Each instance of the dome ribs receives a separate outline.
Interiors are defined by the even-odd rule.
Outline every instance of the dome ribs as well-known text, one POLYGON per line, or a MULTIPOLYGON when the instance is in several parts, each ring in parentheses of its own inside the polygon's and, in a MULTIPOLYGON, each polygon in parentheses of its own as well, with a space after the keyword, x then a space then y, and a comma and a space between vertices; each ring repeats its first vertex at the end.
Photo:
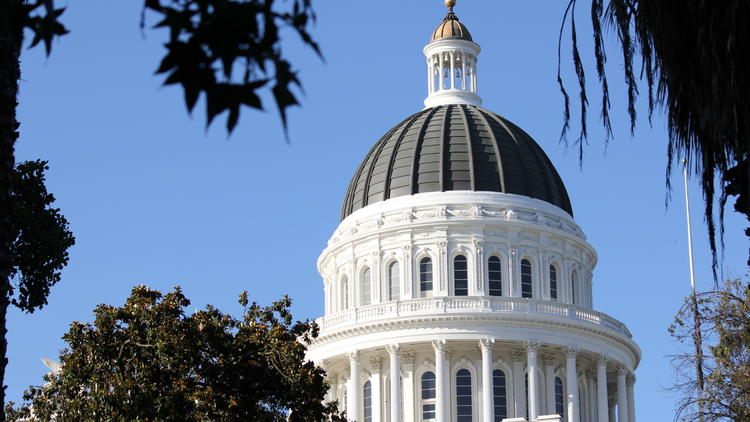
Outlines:
POLYGON ((350 184, 347 194, 345 204, 346 212, 342 211, 342 220, 349 214, 367 205, 366 202, 366 181, 369 175, 363 171, 379 149, 379 145, 387 141, 406 121, 404 121, 394 127, 385 134, 368 153, 358 168, 350 184))
POLYGON ((519 143, 522 153, 522 161, 528 170, 525 171, 528 191, 527 195, 535 198, 544 200, 551 203, 560 204, 554 201, 553 196, 550 192, 554 181, 549 179, 545 171, 546 162, 539 160, 539 147, 528 134, 517 126, 510 122, 505 123, 511 128, 518 138, 523 138, 524 142, 519 143))
POLYGON ((542 148, 524 131, 503 117, 481 107, 459 104, 448 104, 425 109, 408 117, 385 134, 370 150, 358 168, 347 189, 341 216, 342 220, 359 209, 375 203, 405 195, 457 190, 506 193, 531 197, 554 205, 573 215, 569 197, 562 180, 542 148))
POLYGON ((430 119, 423 135, 418 138, 415 146, 412 167, 412 194, 435 191, 440 191, 441 187, 440 181, 442 176, 440 160, 441 148, 440 148, 445 122, 445 116, 447 113, 447 107, 437 107, 437 112, 443 111, 443 120, 440 120, 438 112, 430 119), (440 125, 440 128, 435 128, 434 125, 440 125), (436 135, 432 132, 440 132, 436 135))
MULTIPOLYGON (((411 193, 411 183, 408 184, 409 192, 399 193, 397 189, 403 190, 402 186, 393 187, 394 175, 394 170, 397 168, 396 163, 397 156, 401 151, 401 147, 404 140, 407 136, 413 135, 413 133, 406 133, 409 131, 404 131, 396 142, 390 157, 389 162, 388 173, 386 179, 386 185, 384 195, 386 199, 411 193), (393 196, 394 190, 396 194, 393 196)), ((417 135, 414 142, 423 137, 427 124, 437 110, 437 108, 433 108, 421 111, 415 121, 422 119, 417 130, 416 129, 417 135)))
POLYGON ((364 206, 369 205, 370 199, 374 196, 382 193, 381 199, 376 199, 372 202, 378 202, 385 199, 385 186, 387 182, 384 175, 381 180, 380 175, 387 172, 387 167, 376 172, 376 168, 388 165, 390 161, 381 164, 381 155, 386 146, 391 145, 395 134, 399 133, 397 139, 402 139, 413 123, 425 111, 421 111, 411 116, 400 126, 400 130, 390 134, 384 141, 379 143, 379 147, 371 162, 365 185, 365 189, 363 197, 364 201, 364 206), (382 190, 374 190, 377 184, 382 184, 382 190), (375 180, 374 176, 379 176, 375 180), (371 189, 375 191, 371 193, 371 189))
POLYGON ((388 185, 388 175, 391 163, 390 157, 393 149, 395 144, 404 137, 411 127, 411 126, 425 112, 424 110, 414 114, 401 125, 401 129, 391 134, 384 142, 380 143, 378 150, 372 160, 365 185, 365 190, 364 197, 366 206, 372 203, 383 201, 387 199, 388 185))
POLYGON ((465 141, 467 152, 466 150, 468 165, 470 190, 476 190, 476 178, 474 162, 475 158, 473 153, 472 142, 473 142, 472 131, 469 125, 466 109, 464 105, 459 105, 458 108, 464 124, 465 141))
MULTIPOLYGON (((500 152, 497 138, 492 130, 488 130, 488 135, 491 141, 491 147, 493 151, 496 161, 497 170, 499 185, 499 192, 507 192, 504 177, 503 161, 500 152)), ((484 112, 480 109, 474 106, 473 109, 479 117, 486 127, 491 129, 489 122, 488 122, 484 112)))
POLYGON ((508 193, 530 196, 526 178, 526 169, 523 163, 518 141, 514 134, 501 118, 497 115, 491 112, 487 112, 490 118, 489 122, 491 128, 493 123, 497 125, 499 130, 494 135, 502 134, 506 136, 509 140, 498 139, 498 146, 501 156, 506 157, 504 169, 504 177, 507 183, 505 192, 508 193))
POLYGON ((449 133, 449 129, 447 127, 450 123, 450 117, 452 106, 447 104, 445 113, 443 114, 443 118, 441 126, 440 142, 439 159, 439 191, 445 191, 446 184, 445 181, 446 172, 445 168, 446 164, 445 155, 446 141, 446 137, 449 133))

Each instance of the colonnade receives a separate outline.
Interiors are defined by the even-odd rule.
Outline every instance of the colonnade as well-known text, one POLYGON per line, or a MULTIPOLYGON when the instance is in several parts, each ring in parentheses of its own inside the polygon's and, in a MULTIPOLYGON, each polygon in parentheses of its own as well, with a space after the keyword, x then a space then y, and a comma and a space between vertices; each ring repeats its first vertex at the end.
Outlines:
POLYGON ((459 50, 450 50, 436 53, 427 60, 428 72, 428 95, 439 91, 448 89, 469 91, 475 94, 477 93, 477 87, 476 66, 477 60, 475 56, 467 52, 459 50), (457 70, 460 71, 460 84, 456 84, 456 78, 457 70), (447 70, 450 75, 450 82, 446 83, 445 75, 447 70))
MULTIPOLYGON (((557 375, 564 375, 566 386, 562 404, 567 422, 635 422, 633 388, 635 379, 627 368, 616 362, 609 367, 615 370, 614 391, 608 391, 608 360, 606 356, 587 353, 586 363, 595 362, 595 371, 590 371, 579 362, 580 349, 568 346, 564 351, 564 370, 556 368, 561 354, 557 350, 543 354, 543 369, 539 361, 541 346, 537 341, 523 342, 525 354, 515 348, 510 374, 505 374, 510 378, 506 421, 547 421, 560 420, 547 415, 555 414, 560 402, 556 394, 562 393, 555 385, 557 375), (589 397, 584 407, 580 402, 579 388, 589 397), (583 374, 583 384, 578 383, 583 374)), ((349 419, 361 422, 414 422, 427 420, 437 422, 451 422, 455 416, 451 408, 456 402, 451 395, 453 385, 449 371, 451 366, 449 343, 445 340, 434 340, 431 344, 434 355, 434 401, 434 419, 424 419, 419 379, 415 379, 414 354, 398 343, 385 346, 388 365, 387 377, 381 371, 383 362, 382 355, 369 350, 369 366, 364 373, 361 366, 362 352, 354 351, 346 354, 347 364, 341 379, 329 370, 331 389, 328 400, 343 400, 337 392, 341 380, 345 385, 347 414, 349 419), (363 385, 368 382, 368 408, 364 409, 363 385)), ((495 422, 495 398, 493 394, 494 339, 482 339, 478 341, 481 363, 477 367, 477 381, 472 390, 473 422, 495 422)))

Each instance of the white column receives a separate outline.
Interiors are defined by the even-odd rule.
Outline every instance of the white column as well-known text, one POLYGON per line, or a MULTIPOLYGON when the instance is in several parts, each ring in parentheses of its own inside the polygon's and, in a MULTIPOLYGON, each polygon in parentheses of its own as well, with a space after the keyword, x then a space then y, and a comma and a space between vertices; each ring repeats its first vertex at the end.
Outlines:
POLYGON ((472 74, 473 84, 472 82, 473 91, 476 95, 477 91, 477 71, 476 60, 473 60, 472 70, 472 74))
POLYGON ((546 354, 544 357, 545 367, 544 371, 545 375, 546 405, 546 414, 556 414, 555 397, 555 380, 554 355, 550 354, 546 354))
POLYGON ((432 68, 431 59, 427 58, 427 79, 428 97, 432 92, 432 82, 433 78, 432 73, 433 73, 432 68))
POLYGON ((450 418, 447 418, 447 400, 446 381, 447 377, 446 350, 446 340, 437 340, 432 342, 435 354, 436 384, 436 422, 448 422, 450 418))
POLYGON ((627 380, 627 392, 628 410, 629 422, 635 422, 636 420, 635 414, 634 395, 634 391, 635 375, 631 374, 631 375, 627 380))
POLYGON ((568 422, 580 422, 579 408, 578 403, 577 369, 576 368, 576 357, 578 349, 569 346, 566 350, 566 375, 568 422))
POLYGON ((482 421, 494 421, 494 405, 492 363, 493 356, 492 347, 494 343, 494 339, 480 339, 480 345, 482 360, 482 421))
POLYGON ((397 344, 387 345, 386 348, 389 354, 389 362, 390 368, 389 372, 390 382, 390 422, 400 422, 401 383, 400 380, 400 354, 399 356, 400 346, 397 344))
POLYGON ((440 91, 444 89, 444 61, 443 57, 444 53, 439 53, 439 86, 438 90, 440 91))
POLYGON ((372 421, 375 422, 380 422, 384 420, 383 416, 382 405, 383 402, 382 397, 381 370, 381 366, 382 362, 381 358, 374 358, 370 360, 370 371, 371 375, 370 379, 371 385, 371 399, 372 421))
POLYGON ((588 402, 587 412, 591 421, 595 421, 598 410, 596 400, 597 396, 595 379, 596 375, 594 370, 588 370, 586 379, 588 392, 589 404, 588 402))
POLYGON ((337 395, 338 379, 336 375, 330 375, 327 381, 328 381, 329 387, 328 392, 325 399, 326 403, 330 403, 335 401, 338 399, 337 395))
POLYGON ((466 66, 466 61, 467 55, 465 52, 461 52, 462 74, 461 72, 462 78, 462 89, 465 90, 467 89, 466 66))
POLYGON ((347 415, 349 420, 355 421, 360 419, 360 402, 361 397, 360 374, 359 352, 357 351, 346 353, 350 363, 350 378, 347 391, 347 415))
POLYGON ((523 354, 517 351, 512 353, 513 363, 513 379, 514 401, 514 408, 515 412, 514 416, 517 418, 526 417, 526 396, 525 387, 523 354))
POLYGON ((450 59, 450 63, 451 83, 450 87, 451 89, 455 89, 455 55, 453 51, 451 51, 449 55, 450 59))
POLYGON ((598 414, 598 422, 607 422, 609 419, 608 410, 607 377, 606 370, 607 360, 606 356, 600 355, 597 360, 597 392, 598 414))
POLYGON ((616 420, 616 412, 615 401, 616 401, 614 397, 610 397, 609 406, 609 417, 608 421, 613 422, 617 421, 616 420))
POLYGON ((415 422, 415 410, 414 406, 417 401, 417 397, 415 393, 414 384, 414 352, 406 352, 401 354, 402 367, 404 375, 403 376, 403 393, 402 397, 403 413, 403 422, 415 422))
POLYGON ((528 419, 531 421, 536 420, 539 414, 538 382, 537 381, 537 358, 539 343, 534 341, 530 341, 526 343, 527 357, 528 383, 528 395, 529 393, 528 402, 529 412, 528 419))
POLYGON ((617 375, 617 398, 618 418, 618 422, 628 422, 628 406, 627 402, 626 381, 627 371, 624 367, 619 367, 617 375))

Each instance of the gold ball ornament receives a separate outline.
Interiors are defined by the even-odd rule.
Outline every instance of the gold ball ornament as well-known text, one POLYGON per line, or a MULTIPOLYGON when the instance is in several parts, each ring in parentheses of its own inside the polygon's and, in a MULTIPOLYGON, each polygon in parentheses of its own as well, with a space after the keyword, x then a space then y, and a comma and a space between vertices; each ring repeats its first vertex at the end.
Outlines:
POLYGON ((451 8, 455 7, 456 3, 456 0, 445 0, 444 3, 446 7, 451 8))

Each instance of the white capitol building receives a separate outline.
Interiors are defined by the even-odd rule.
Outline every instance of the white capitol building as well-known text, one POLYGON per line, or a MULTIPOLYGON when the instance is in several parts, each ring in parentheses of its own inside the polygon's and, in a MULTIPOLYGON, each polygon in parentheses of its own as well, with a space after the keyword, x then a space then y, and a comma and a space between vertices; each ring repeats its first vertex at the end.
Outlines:
POLYGON ((353 176, 344 201, 340 223, 317 262, 324 283, 325 315, 317 320, 321 335, 310 345, 309 358, 326 369, 330 386, 328 400, 338 400, 350 419, 360 422, 479 422, 512 421, 635 422, 633 388, 641 351, 624 324, 593 308, 592 286, 597 254, 573 218, 572 206, 562 180, 544 152, 527 133, 502 117, 482 107, 477 91, 477 58, 480 48, 453 12, 454 1, 448 0, 449 12, 424 49, 427 67, 427 107, 397 124, 374 145, 353 176))

